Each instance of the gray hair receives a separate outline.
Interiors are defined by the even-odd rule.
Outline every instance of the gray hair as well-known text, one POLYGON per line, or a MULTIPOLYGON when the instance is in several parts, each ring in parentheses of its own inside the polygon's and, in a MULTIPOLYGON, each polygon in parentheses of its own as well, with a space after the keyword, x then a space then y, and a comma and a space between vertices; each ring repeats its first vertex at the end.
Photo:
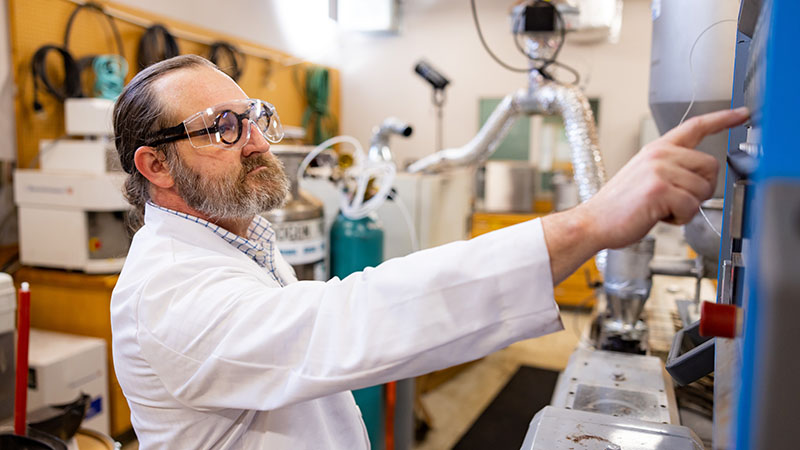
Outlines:
MULTIPOLYGON (((114 138, 122 169, 129 174, 124 185, 124 194, 127 200, 134 208, 128 219, 128 223, 133 231, 142 226, 145 203, 150 200, 150 183, 135 167, 134 156, 137 149, 153 140, 157 131, 174 125, 172 114, 156 95, 153 87, 156 81, 166 74, 177 70, 200 67, 218 68, 206 59, 196 55, 181 55, 154 64, 139 72, 124 89, 115 104, 113 116, 114 138)), ((164 155, 168 164, 174 158, 173 143, 159 145, 156 149, 164 155)))

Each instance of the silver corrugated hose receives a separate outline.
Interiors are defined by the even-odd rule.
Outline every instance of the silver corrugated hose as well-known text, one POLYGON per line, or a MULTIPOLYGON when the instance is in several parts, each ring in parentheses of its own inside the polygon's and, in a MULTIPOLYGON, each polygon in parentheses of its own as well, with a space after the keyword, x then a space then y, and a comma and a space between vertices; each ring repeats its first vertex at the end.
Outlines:
MULTIPOLYGON (((504 98, 481 128, 475 137, 462 147, 442 150, 427 156, 411 164, 407 170, 412 173, 424 171, 434 172, 450 167, 455 167, 482 163, 492 154, 520 114, 556 114, 562 116, 565 126, 566 137, 570 146, 575 181, 578 186, 581 201, 585 202, 599 191, 607 179, 599 147, 597 132, 592 111, 588 99, 578 87, 559 83, 543 79, 537 72, 531 72, 529 89, 519 91, 504 98)), ((601 252, 597 258, 598 269, 602 272, 605 266, 605 252, 601 252)))
MULTIPOLYGON (((606 175, 599 147, 597 131, 589 100, 577 86, 565 85, 550 81, 545 81, 537 74, 532 74, 531 79, 531 95, 545 113, 562 115, 564 123, 566 136, 571 149, 571 158, 573 166, 574 178, 578 187, 581 202, 585 202, 595 195, 606 182, 606 175)), ((601 274, 605 272, 607 257, 606 249, 597 254, 595 259, 596 265, 601 274)))
POLYGON ((442 150, 427 156, 411 164, 407 170, 412 173, 423 171, 435 172, 447 168, 481 163, 491 155, 507 133, 519 114, 556 114, 563 117, 566 135, 570 146, 575 179, 578 186, 581 201, 586 201, 599 191, 605 181, 606 176, 598 143, 597 131, 589 101, 579 88, 544 80, 538 76, 532 78, 530 90, 522 90, 507 96, 501 101, 473 139, 462 147, 442 150))
POLYGON ((521 90, 516 93, 506 96, 495 109, 476 135, 463 147, 445 149, 427 156, 411 164, 406 170, 411 173, 423 171, 434 172, 450 167, 456 167, 482 163, 492 154, 505 137, 518 116, 522 112, 520 108, 520 98, 527 96, 527 90, 521 90))
POLYGON ((606 176, 601 153, 599 149, 597 133, 592 111, 588 99, 578 87, 548 82, 536 87, 533 93, 545 110, 550 113, 561 115, 564 121, 566 137, 570 146, 575 181, 578 186, 581 201, 585 202, 599 191, 606 181, 606 176))

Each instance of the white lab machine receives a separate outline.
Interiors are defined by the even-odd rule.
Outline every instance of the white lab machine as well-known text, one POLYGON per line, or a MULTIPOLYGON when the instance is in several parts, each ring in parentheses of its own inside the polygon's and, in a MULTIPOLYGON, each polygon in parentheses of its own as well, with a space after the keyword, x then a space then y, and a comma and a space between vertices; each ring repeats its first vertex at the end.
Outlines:
POLYGON ((28 394, 27 409, 28 413, 44 407, 74 402, 83 393, 90 397, 89 406, 81 426, 108 435, 110 424, 106 351, 106 345, 104 339, 31 329, 30 333, 28 394))
MULTIPOLYGON (((403 202, 411 216, 418 237, 420 249, 429 248, 469 237, 469 222, 472 212, 474 194, 475 170, 470 168, 462 168, 436 174, 419 174, 399 173, 394 180, 394 187, 397 191, 399 200, 403 202)), ((406 255, 412 252, 408 228, 403 218, 402 212, 394 202, 387 202, 378 211, 385 233, 385 259, 406 255)))
POLYGON ((68 135, 83 137, 40 141, 40 169, 16 169, 14 180, 15 200, 19 210, 20 261, 26 265, 77 270, 89 273, 114 273, 121 269, 130 244, 130 238, 125 219, 130 206, 121 193, 126 174, 118 169, 119 165, 111 138, 113 134, 111 123, 113 100, 93 99, 67 99, 65 103, 66 130, 68 135))
MULTIPOLYGON (((474 170, 470 168, 463 168, 435 174, 411 174, 403 172, 397 174, 393 184, 414 228, 420 249, 429 248, 469 237, 469 219, 471 215, 474 192, 474 170)), ((384 260, 409 254, 413 251, 409 229, 403 212, 394 201, 387 201, 376 211, 384 232, 384 260)), ((331 225, 339 210, 340 192, 332 183, 325 179, 305 177, 301 182, 301 187, 323 201, 326 229, 326 236, 329 236, 331 225)))
POLYGON ((0 423, 11 419, 13 415, 13 407, 15 370, 15 323, 16 297, 12 277, 5 273, 0 272, 0 423))

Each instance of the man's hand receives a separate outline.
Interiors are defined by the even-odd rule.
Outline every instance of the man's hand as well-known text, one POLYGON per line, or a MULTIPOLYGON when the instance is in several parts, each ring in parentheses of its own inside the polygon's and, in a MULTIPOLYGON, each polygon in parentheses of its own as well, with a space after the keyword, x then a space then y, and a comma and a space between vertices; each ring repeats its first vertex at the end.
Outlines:
POLYGON ((627 163, 593 198, 571 210, 545 217, 542 222, 551 262, 554 283, 561 281, 593 254, 604 248, 619 248, 633 243, 644 237, 660 219, 677 224, 685 224, 697 213, 701 203, 713 194, 719 167, 714 157, 693 149, 706 137, 742 123, 750 116, 746 107, 733 110, 726 110, 695 117, 670 131, 646 146, 627 163))

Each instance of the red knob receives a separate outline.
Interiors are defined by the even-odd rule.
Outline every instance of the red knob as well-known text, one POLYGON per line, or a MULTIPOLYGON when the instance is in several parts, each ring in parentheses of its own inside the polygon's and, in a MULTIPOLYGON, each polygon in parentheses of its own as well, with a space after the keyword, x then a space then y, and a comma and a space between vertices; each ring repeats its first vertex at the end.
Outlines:
POLYGON ((734 305, 722 304, 710 302, 703 302, 701 308, 701 316, 699 330, 700 336, 711 337, 734 338, 741 334, 742 324, 742 312, 740 308, 734 305))

